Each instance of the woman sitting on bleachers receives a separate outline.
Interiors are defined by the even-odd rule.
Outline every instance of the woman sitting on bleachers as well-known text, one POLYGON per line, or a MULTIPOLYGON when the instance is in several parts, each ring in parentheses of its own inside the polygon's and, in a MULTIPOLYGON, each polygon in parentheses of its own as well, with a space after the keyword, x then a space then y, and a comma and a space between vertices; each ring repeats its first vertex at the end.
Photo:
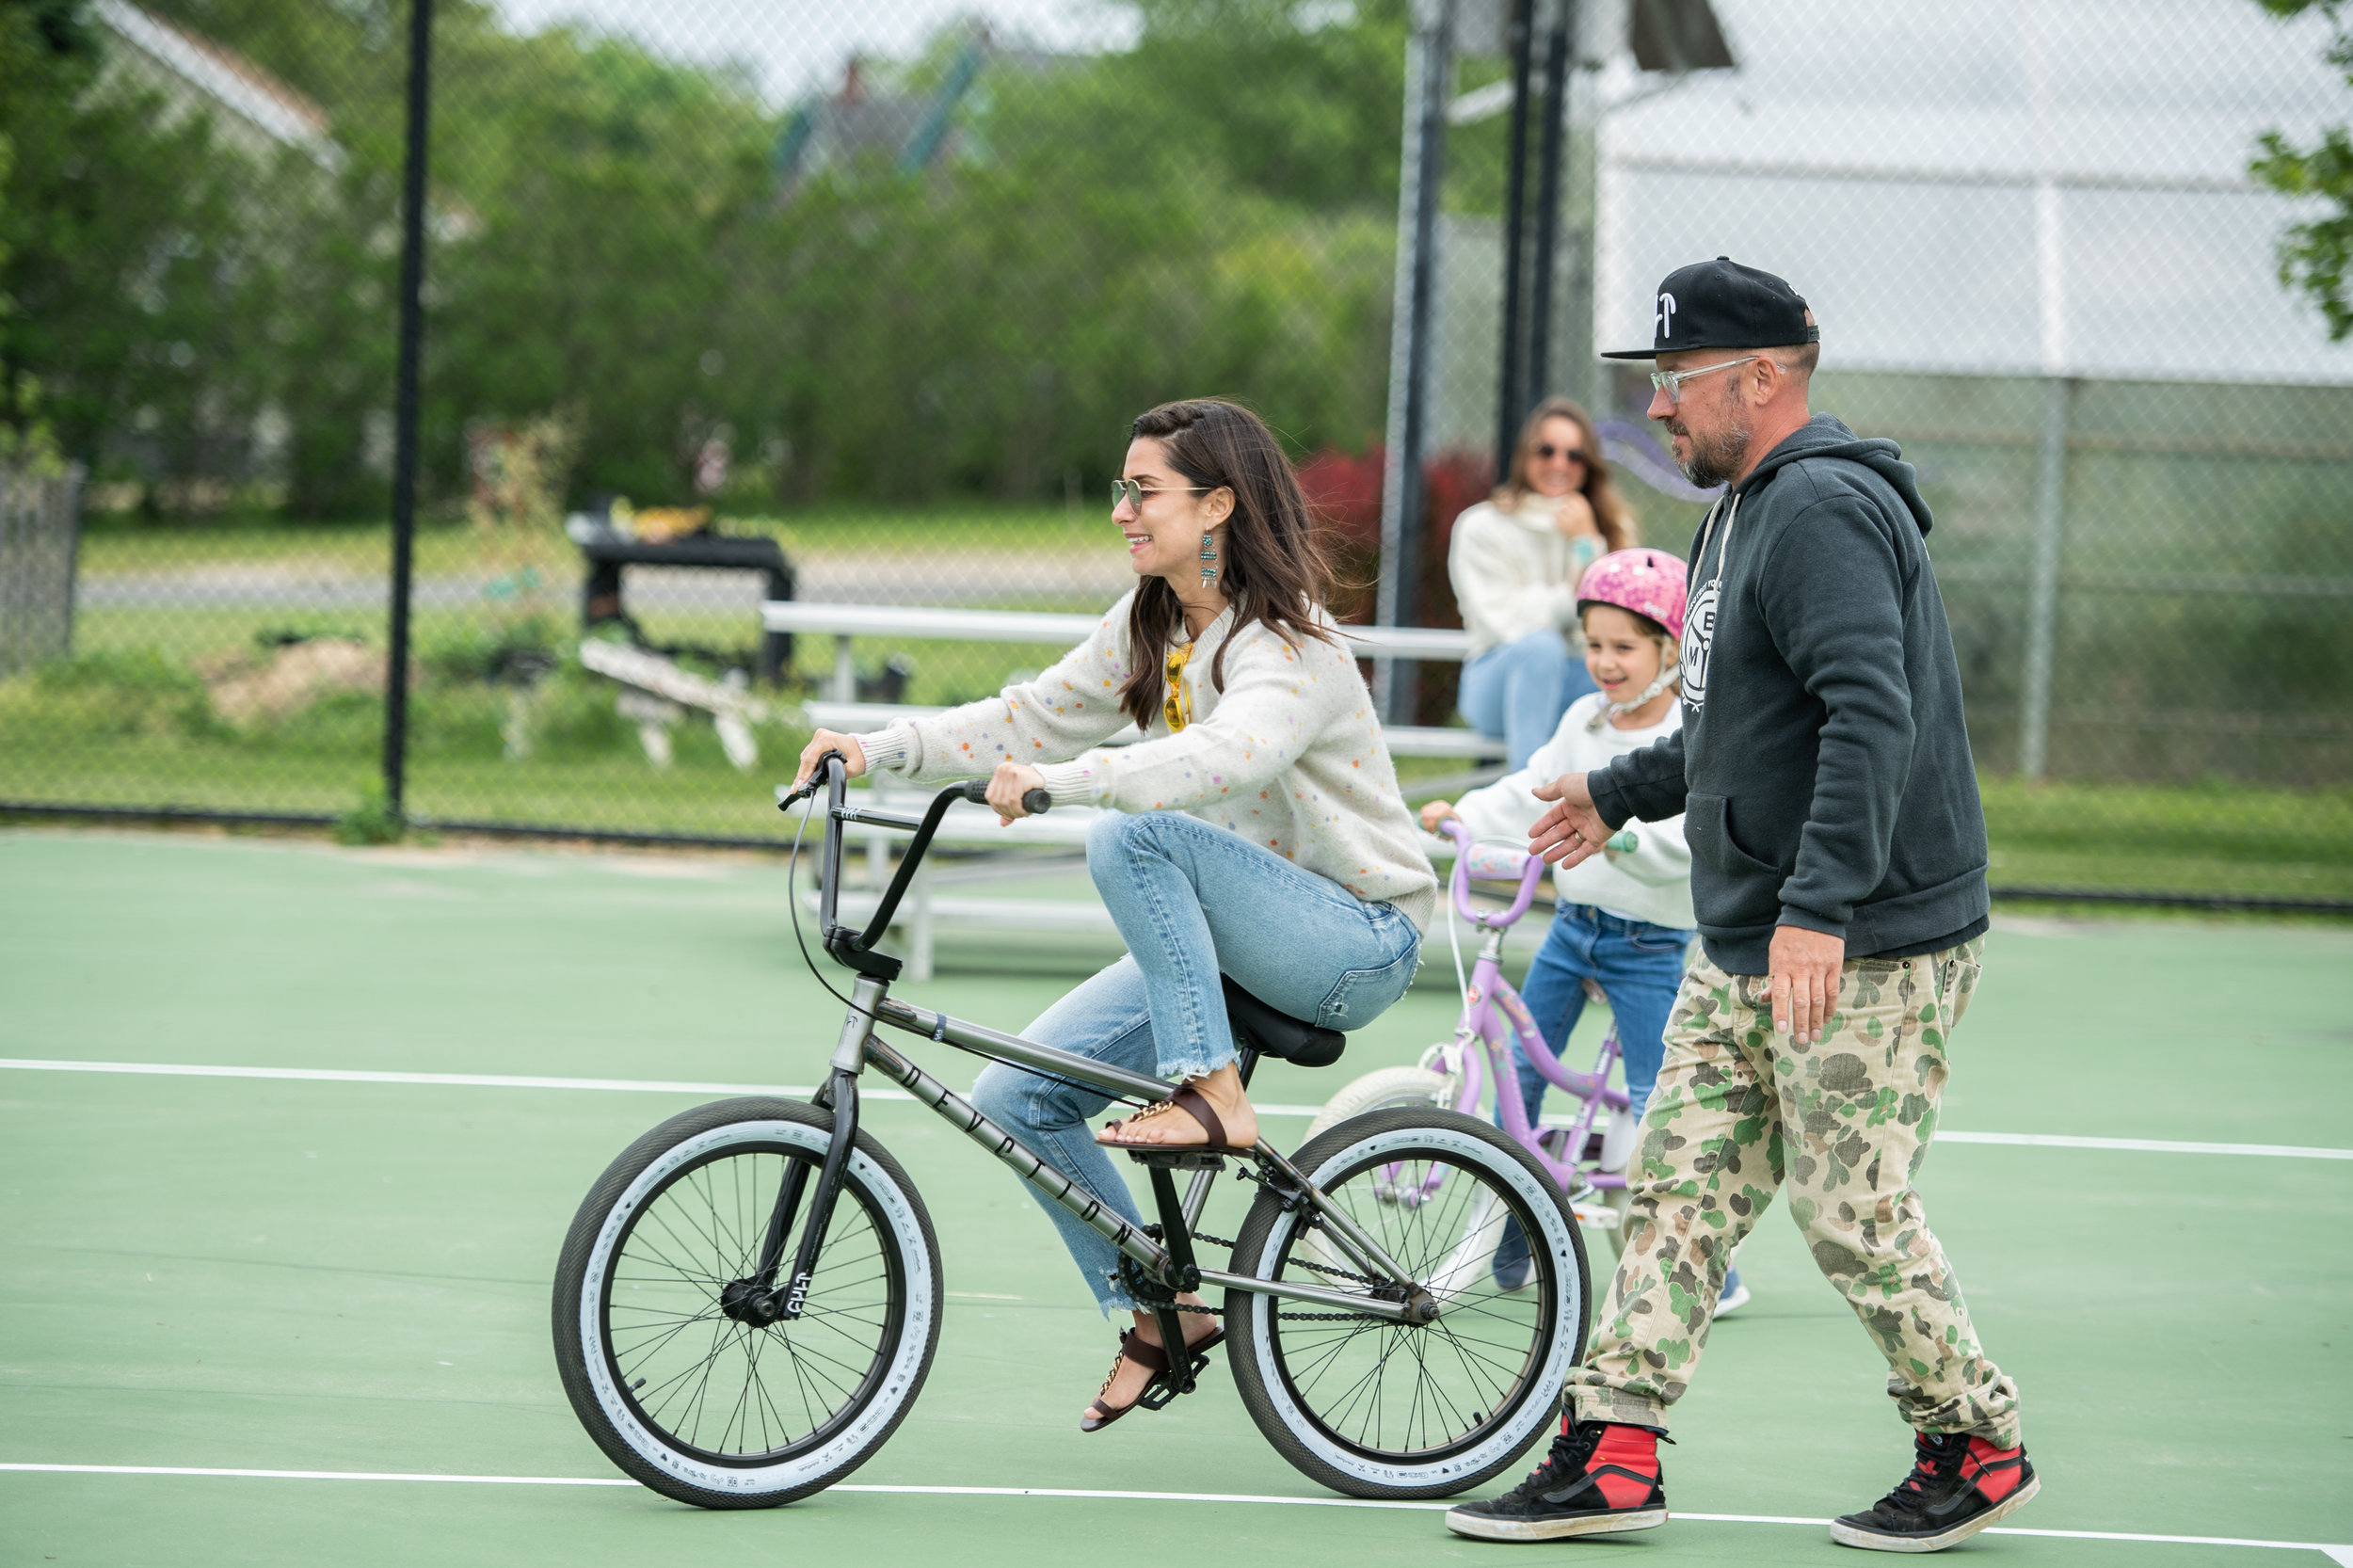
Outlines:
POLYGON ((1595 690, 1579 657, 1572 655, 1562 631, 1577 619, 1576 586, 1587 568, 1603 555, 1638 544, 1635 516, 1617 495, 1592 421, 1579 405, 1558 396, 1540 405, 1524 425, 1506 476, 1488 501, 1465 509, 1454 521, 1449 556, 1449 576, 1470 640, 1470 657, 1463 671, 1457 702, 1465 718, 1483 734, 1503 739, 1509 769, 1517 771, 1553 733, 1570 703, 1595 690))

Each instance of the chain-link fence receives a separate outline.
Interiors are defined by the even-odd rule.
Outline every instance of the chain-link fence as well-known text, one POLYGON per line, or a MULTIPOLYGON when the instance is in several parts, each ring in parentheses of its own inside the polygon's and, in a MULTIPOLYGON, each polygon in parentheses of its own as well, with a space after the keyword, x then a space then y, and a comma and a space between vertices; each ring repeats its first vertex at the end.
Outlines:
MULTIPOLYGON (((728 0, 300 5, 280 0, 0 0, 3 459, 21 474, 87 471, 62 570, 0 563, 10 632, 0 674, 0 807, 357 819, 774 841, 766 793, 816 717, 977 697, 1058 652, 1051 625, 941 612, 1099 612, 1128 582, 1104 499, 1134 412, 1173 395, 1240 394, 1283 432, 1347 546, 1354 616, 1458 625, 1444 568, 1451 518, 1493 483, 1498 434, 1551 392, 1590 407, 1647 540, 1681 552, 1704 504, 1650 434, 1646 384, 1593 352, 1643 342, 1655 279, 1721 252, 1789 277, 1824 322, 1817 405, 1900 442, 1924 473, 2004 888, 2353 901, 2353 354, 2276 275, 2277 235, 2311 213, 2247 175, 2265 130, 2306 142, 2353 110, 2320 16, 2281 22, 2249 0, 2137 0, 2104 8, 1828 0, 1019 0, 754 7, 728 0), (411 86, 427 88, 416 412, 399 416, 411 86), (394 480, 414 449, 406 617, 394 617, 394 480), (417 22, 430 22, 429 82, 410 72, 417 22)), ((1374 670, 1398 720, 1455 725, 1454 663, 1374 670)), ((1404 766, 1432 789, 1463 761, 1429 757, 1404 766)))

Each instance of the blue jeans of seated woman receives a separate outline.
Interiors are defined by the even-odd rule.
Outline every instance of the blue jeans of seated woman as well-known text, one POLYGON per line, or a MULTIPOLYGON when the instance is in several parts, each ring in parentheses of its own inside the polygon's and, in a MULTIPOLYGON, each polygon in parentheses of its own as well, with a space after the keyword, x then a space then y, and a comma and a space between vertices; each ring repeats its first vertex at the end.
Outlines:
POLYGON ((1509 769, 1518 771, 1537 748, 1552 738, 1566 709, 1577 698, 1597 689, 1580 658, 1573 657, 1563 634, 1548 628, 1482 652, 1465 666, 1458 690, 1458 708, 1481 734, 1504 738, 1509 769))
MULTIPOLYGON (((1369 1022, 1403 996, 1417 967, 1421 937, 1410 920, 1386 903, 1369 903, 1230 831, 1176 812, 1105 813, 1088 836, 1089 871, 1130 952, 1061 999, 1022 1032, 1032 1040, 1144 1073, 1180 1080, 1213 1072, 1238 1056, 1219 981, 1221 970, 1266 1003, 1321 1026, 1353 1031, 1369 1022)), ((1111 1103, 1108 1096, 1079 1085, 994 1063, 980 1074, 973 1095, 977 1108, 1110 1207, 1141 1226, 1144 1220, 1112 1153, 1096 1144, 1088 1121, 1111 1103)), ((1135 1308, 1118 1275, 1119 1254, 1100 1234, 1031 1189, 1056 1226, 1103 1311, 1135 1308)))

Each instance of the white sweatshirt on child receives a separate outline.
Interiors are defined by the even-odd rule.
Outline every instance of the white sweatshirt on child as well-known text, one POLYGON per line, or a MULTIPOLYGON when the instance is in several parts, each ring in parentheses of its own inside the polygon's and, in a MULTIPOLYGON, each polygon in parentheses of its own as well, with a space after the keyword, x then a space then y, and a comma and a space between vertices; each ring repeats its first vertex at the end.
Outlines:
MULTIPOLYGON (((1262 622, 1235 633, 1230 607, 1196 638, 1181 672, 1183 728, 1157 713, 1135 745, 1101 748, 1128 720, 1118 700, 1131 664, 1128 635, 1130 593, 1111 608, 1086 641, 1033 680, 991 697, 857 737, 871 765, 913 784, 977 776, 1009 759, 1035 765, 1055 805, 1098 805, 1128 812, 1177 810, 1239 834, 1369 902, 1386 901, 1425 932, 1435 911, 1437 881, 1402 796, 1367 688, 1344 635, 1293 645, 1262 622), (1220 645, 1225 648, 1222 693, 1211 679, 1220 645)), ((1321 610, 1316 624, 1338 630, 1321 610)))
MULTIPOLYGON (((1607 702, 1600 694, 1590 694, 1569 707, 1552 739, 1531 755, 1525 768, 1462 798, 1455 807, 1474 837, 1525 845, 1531 826, 1552 805, 1533 795, 1532 787, 1565 774, 1589 772, 1673 733, 1680 725, 1680 700, 1671 703, 1666 718, 1657 725, 1638 729, 1619 728, 1605 720, 1597 730, 1587 726, 1607 702)), ((1681 814, 1662 823, 1626 823, 1640 841, 1635 850, 1614 856, 1600 854, 1553 872, 1558 898, 1564 904, 1587 904, 1624 918, 1686 930, 1696 926, 1690 887, 1690 854, 1684 836, 1681 814)))

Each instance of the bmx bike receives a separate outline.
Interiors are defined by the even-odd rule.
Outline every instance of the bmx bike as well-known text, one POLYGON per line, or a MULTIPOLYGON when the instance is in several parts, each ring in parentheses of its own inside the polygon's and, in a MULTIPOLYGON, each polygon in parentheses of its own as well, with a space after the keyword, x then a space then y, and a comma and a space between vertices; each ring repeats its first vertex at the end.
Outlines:
MULTIPOLYGON (((1565 1377, 1582 1352, 1590 1286, 1581 1235, 1556 1180, 1528 1149, 1471 1116, 1424 1104, 1348 1118, 1287 1156, 1263 1139, 1243 1159, 1193 1151, 1142 1151, 1159 1223, 1135 1226, 921 1068, 881 1030, 1086 1085, 1130 1106, 1169 1098, 1177 1086, 911 1003, 889 994, 902 964, 876 948, 950 805, 984 799, 984 779, 947 786, 915 820, 846 801, 844 763, 831 753, 802 790, 777 792, 787 811, 823 789, 819 916, 824 949, 852 978, 827 1078, 809 1101, 760 1096, 721 1100, 672 1117, 622 1151, 586 1193, 562 1247, 552 1298, 554 1348, 567 1397, 592 1439, 622 1471, 667 1496, 711 1509, 776 1506, 836 1484, 881 1448, 916 1400, 933 1363, 944 1303, 940 1248, 925 1206, 904 1168, 860 1123, 860 1078, 875 1070, 1119 1249, 1126 1285, 1157 1317, 1163 1345, 1182 1346, 1178 1295, 1222 1289, 1228 1363, 1243 1405, 1277 1452, 1318 1483, 1361 1498, 1450 1496, 1504 1471, 1548 1429, 1565 1377), (863 931, 835 923, 844 823, 908 831, 907 851, 863 931), (1212 1186, 1229 1161, 1257 1191, 1235 1240, 1209 1237, 1197 1228, 1212 1186), (1484 1265, 1507 1223, 1529 1237, 1536 1268, 1529 1289, 1498 1290, 1484 1265), (1210 1245, 1231 1248, 1224 1269, 1202 1261, 1210 1245)), ((1278 1012, 1225 979, 1244 1081, 1265 1055, 1313 1067, 1338 1060, 1344 1036, 1278 1012)), ((1145 1400, 1152 1409, 1195 1388, 1209 1357, 1177 1355, 1145 1400)))
POLYGON ((1604 1227, 1614 1249, 1625 1199, 1625 1174, 1635 1131, 1626 1093, 1608 1081, 1622 1051, 1613 1022, 1605 1033, 1593 1066, 1581 1073, 1565 1065, 1545 1042, 1520 995, 1501 971, 1504 935, 1527 913, 1547 865, 1524 850, 1476 841, 1459 817, 1438 824, 1456 841, 1457 854, 1449 884, 1452 915, 1485 933, 1467 981, 1462 981, 1459 947, 1455 958, 1464 1003, 1451 1039, 1431 1047, 1417 1064, 1379 1069, 1356 1079, 1333 1096, 1309 1127, 1308 1139, 1357 1116, 1388 1110, 1442 1107, 1476 1117, 1488 1079, 1496 1084, 1497 1119, 1506 1135, 1542 1166, 1583 1224, 1604 1227), (1511 1047, 1513 1041, 1547 1081, 1574 1097, 1577 1106, 1566 1124, 1542 1128, 1531 1124, 1518 1091, 1511 1047), (1471 900, 1473 881, 1518 883, 1509 904, 1501 909, 1479 909, 1471 900))

